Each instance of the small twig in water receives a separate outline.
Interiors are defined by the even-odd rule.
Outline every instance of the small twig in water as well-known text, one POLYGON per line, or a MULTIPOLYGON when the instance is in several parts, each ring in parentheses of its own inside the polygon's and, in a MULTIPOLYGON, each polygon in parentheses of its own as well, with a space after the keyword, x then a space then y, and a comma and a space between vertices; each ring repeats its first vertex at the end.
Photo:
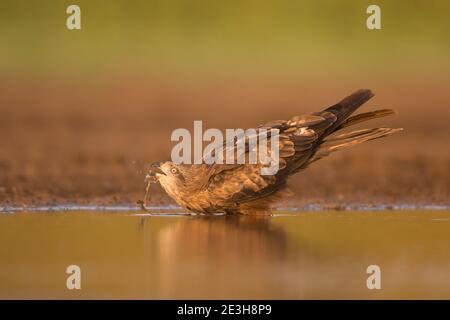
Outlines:
POLYGON ((154 178, 152 176, 148 175, 147 174, 145 181, 147 181, 146 191, 145 193, 144 200, 138 200, 137 203, 144 211, 150 211, 150 209, 147 205, 147 199, 149 198, 149 194, 150 186, 152 183, 156 182, 154 178))

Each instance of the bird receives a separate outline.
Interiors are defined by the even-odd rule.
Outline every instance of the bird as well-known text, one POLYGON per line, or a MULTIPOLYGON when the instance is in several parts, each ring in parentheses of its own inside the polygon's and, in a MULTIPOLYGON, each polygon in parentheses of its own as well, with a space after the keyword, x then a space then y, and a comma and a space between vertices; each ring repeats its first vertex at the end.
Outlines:
POLYGON ((364 142, 381 138, 402 130, 402 128, 392 128, 380 127, 369 129, 361 129, 343 133, 341 130, 363 122, 377 118, 395 114, 395 110, 387 109, 381 109, 352 115, 357 109, 374 96, 370 89, 360 89, 337 103, 321 111, 293 117, 288 120, 278 120, 269 122, 256 127, 260 129, 278 129, 279 169, 274 175, 261 175, 261 164, 214 164, 176 164, 170 161, 154 163, 146 176, 147 186, 145 199, 138 202, 144 210, 148 209, 146 202, 150 184, 158 182, 168 195, 183 208, 195 214, 266 215, 271 214, 274 206, 290 192, 286 185, 289 177, 305 169, 313 163, 337 151, 360 144, 364 142))

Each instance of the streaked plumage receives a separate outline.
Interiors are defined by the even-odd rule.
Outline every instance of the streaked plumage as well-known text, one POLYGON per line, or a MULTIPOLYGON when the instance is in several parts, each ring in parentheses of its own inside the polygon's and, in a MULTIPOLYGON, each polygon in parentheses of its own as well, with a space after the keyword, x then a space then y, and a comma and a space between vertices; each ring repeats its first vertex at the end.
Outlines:
POLYGON ((337 135, 334 134, 342 129, 364 121, 393 114, 394 111, 385 109, 367 112, 351 116, 354 111, 373 96, 371 90, 359 90, 340 102, 322 111, 307 115, 296 116, 288 120, 280 120, 269 122, 258 128, 276 128, 280 130, 279 143, 280 169, 275 175, 264 176, 260 174, 261 165, 239 164, 227 165, 223 164, 177 165, 170 162, 159 163, 156 169, 150 172, 149 178, 157 180, 168 194, 182 207, 194 212, 207 214, 220 212, 236 214, 269 213, 272 204, 282 196, 285 189, 287 178, 333 152, 364 142, 380 138, 400 130, 388 128, 363 129, 337 135))

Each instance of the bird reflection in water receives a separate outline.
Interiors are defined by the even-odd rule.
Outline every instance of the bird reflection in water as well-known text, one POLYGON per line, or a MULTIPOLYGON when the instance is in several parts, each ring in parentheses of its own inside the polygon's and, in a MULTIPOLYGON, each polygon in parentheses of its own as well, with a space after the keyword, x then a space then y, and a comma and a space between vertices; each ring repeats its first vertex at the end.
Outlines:
MULTIPOLYGON (((177 223, 172 223, 158 233, 157 238, 157 256, 152 255, 152 259, 157 260, 158 288, 160 296, 170 298, 216 298, 260 296, 262 292, 269 291, 274 284, 269 281, 270 273, 278 272, 277 268, 286 257, 287 251, 287 241, 285 233, 281 227, 273 225, 271 217, 263 216, 198 216, 194 217, 181 218, 177 223)), ((152 218, 146 219, 151 224, 152 218)))

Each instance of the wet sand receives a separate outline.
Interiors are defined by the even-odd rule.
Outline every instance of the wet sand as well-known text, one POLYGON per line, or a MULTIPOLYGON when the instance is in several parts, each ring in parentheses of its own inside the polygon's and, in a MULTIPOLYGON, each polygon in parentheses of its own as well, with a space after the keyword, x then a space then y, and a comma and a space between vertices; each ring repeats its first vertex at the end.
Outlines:
MULTIPOLYGON (((355 83, 332 84, 321 81, 313 81, 307 84, 289 80, 282 82, 274 80, 232 80, 194 81, 122 75, 99 81, 82 81, 55 76, 39 77, 24 76, 4 77, 0 79, 0 206, 32 206, 61 204, 132 205, 142 198, 145 186, 143 180, 148 164, 158 160, 169 160, 171 147, 170 134, 176 128, 191 128, 194 120, 203 120, 205 128, 248 128, 269 120, 287 118, 296 114, 313 112, 330 105, 361 86, 355 83)), ((450 114, 450 94, 443 81, 434 83, 412 80, 408 83, 373 84, 372 88, 377 96, 363 107, 362 111, 389 107, 397 110, 399 115, 371 122, 370 126, 405 127, 405 132, 334 154, 291 178, 290 183, 294 196, 279 206, 301 207, 313 204, 338 208, 347 204, 439 204, 450 205, 450 128, 448 122, 450 114)), ((153 205, 166 205, 174 203, 156 186, 152 194, 153 205)))

